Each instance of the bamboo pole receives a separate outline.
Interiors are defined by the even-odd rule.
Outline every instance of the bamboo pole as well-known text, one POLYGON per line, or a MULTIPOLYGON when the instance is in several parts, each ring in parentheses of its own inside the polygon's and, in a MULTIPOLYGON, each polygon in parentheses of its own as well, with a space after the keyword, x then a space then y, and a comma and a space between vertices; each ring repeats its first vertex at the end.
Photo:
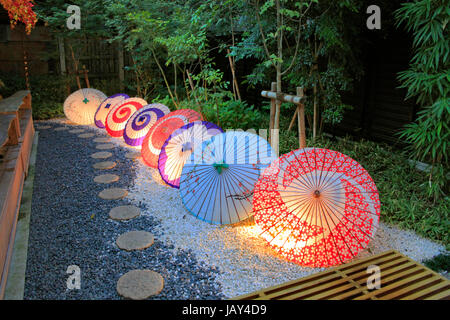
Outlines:
MULTIPOLYGON (((299 142, 299 147, 301 148, 305 148, 306 146, 306 134, 305 121, 304 108, 304 104, 300 102, 297 106, 298 114, 298 118, 297 116, 298 122, 299 142)), ((303 98, 304 96, 303 88, 299 87, 297 87, 297 96, 303 98)))
POLYGON ((289 125, 288 130, 289 131, 290 131, 294 123, 298 113, 298 109, 297 107, 292 118, 289 125))
MULTIPOLYGON (((274 127, 274 122, 276 103, 275 101, 276 95, 274 99, 274 97, 265 96, 265 92, 267 91, 263 91, 262 94, 263 97, 271 98, 270 114, 269 133, 269 140, 273 139, 272 138, 272 131, 271 131, 274 127)), ((272 92, 276 91, 276 82, 272 82, 271 85, 271 90, 272 92)))

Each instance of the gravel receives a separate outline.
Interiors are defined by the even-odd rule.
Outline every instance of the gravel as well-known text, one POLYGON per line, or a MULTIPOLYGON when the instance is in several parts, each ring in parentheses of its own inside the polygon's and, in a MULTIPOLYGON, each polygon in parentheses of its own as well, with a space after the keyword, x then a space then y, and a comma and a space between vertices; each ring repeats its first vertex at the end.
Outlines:
MULTIPOLYGON (((40 132, 31 221, 25 299, 119 299, 115 289, 118 278, 131 269, 150 269, 160 273, 164 277, 165 285, 163 291, 151 299, 218 299, 229 298, 302 277, 324 270, 320 268, 305 268, 282 259, 258 235, 257 227, 250 222, 235 227, 211 225, 195 218, 185 211, 177 189, 170 188, 163 183, 157 170, 145 166, 141 160, 130 160, 124 156, 131 149, 118 139, 110 139, 117 147, 111 150, 118 165, 107 173, 119 174, 120 180, 110 186, 126 188, 129 192, 125 200, 107 201, 99 199, 97 195, 105 186, 93 183, 93 177, 99 173, 91 167, 96 160, 89 156, 96 151, 95 143, 87 139, 80 139, 67 131, 56 131, 49 129, 40 132), (145 230, 155 235, 155 242, 150 248, 136 252, 123 252, 116 247, 114 242, 118 235, 132 230, 145 230), (111 207, 132 204, 141 209, 141 216, 127 221, 114 221, 107 218, 111 207), (66 290, 67 266, 77 264, 81 269, 81 290, 66 290)), ((382 223, 368 249, 360 253, 356 259, 394 249, 420 262, 445 251, 443 246, 418 236, 412 232, 399 229, 382 223)), ((90 132, 96 132, 98 137, 106 137, 105 130, 84 126, 90 132)), ((55 128, 63 125, 64 120, 52 120, 41 124, 51 125, 55 128)))
MULTIPOLYGON (((117 294, 116 287, 118 278, 132 269, 149 269, 161 274, 164 279, 164 288, 161 293, 149 299, 222 299, 221 287, 216 278, 219 272, 216 268, 199 263, 195 256, 190 250, 175 249, 161 240, 161 232, 160 221, 149 215, 143 215, 127 221, 114 221, 107 216, 113 207, 130 204, 130 200, 126 198, 122 200, 102 200, 97 195, 106 185, 94 183, 93 178, 101 172, 92 168, 92 164, 99 160, 90 158, 91 154, 97 152, 95 143, 90 139, 80 139, 77 135, 68 131, 55 131, 54 128, 67 126, 95 133, 97 137, 106 137, 106 133, 87 126, 70 126, 61 120, 38 122, 42 125, 49 125, 53 128, 40 131, 33 193, 25 286, 24 299, 123 299, 117 294), (152 233, 155 237, 155 243, 144 251, 128 252, 118 249, 115 242, 119 235, 132 230, 144 230, 152 233), (77 265, 81 272, 81 289, 67 290, 67 279, 71 274, 65 273, 70 265, 77 265)), ((118 166, 107 172, 120 175, 120 180, 109 186, 128 189, 132 186, 136 171, 135 162, 124 157, 128 149, 115 148, 111 151, 118 166)), ((146 203, 136 204, 143 211, 147 211, 146 203)))

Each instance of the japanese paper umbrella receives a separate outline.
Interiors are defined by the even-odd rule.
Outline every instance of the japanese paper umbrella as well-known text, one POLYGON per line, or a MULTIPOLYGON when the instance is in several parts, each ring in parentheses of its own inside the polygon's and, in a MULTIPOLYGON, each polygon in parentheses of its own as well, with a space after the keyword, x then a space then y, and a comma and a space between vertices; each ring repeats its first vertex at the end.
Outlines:
POLYGON ((124 130, 123 136, 124 140, 128 145, 140 148, 143 141, 147 133, 150 129, 156 122, 159 119, 171 111, 165 106, 161 104, 151 104, 146 106, 145 106, 135 112, 128 120, 124 130))
POLYGON ((368 245, 378 226, 380 211, 380 204, 377 188, 367 171, 357 162, 344 154, 327 149, 307 148, 293 151, 280 157, 265 170, 255 187, 253 202, 255 221, 260 228, 262 237, 285 258, 301 265, 311 267, 328 267, 344 263, 355 256, 368 245))
POLYGON ((174 131, 184 125, 197 120, 202 120, 201 114, 191 109, 181 109, 179 110, 173 111, 158 120, 150 129, 143 141, 141 152, 144 163, 149 166, 154 168, 158 168, 158 161, 161 148, 165 142, 174 131))
POLYGON ((95 125, 99 128, 105 128, 105 124, 106 118, 111 108, 120 103, 121 104, 124 100, 129 98, 129 96, 125 94, 121 93, 119 93, 108 97, 99 105, 94 117, 95 123, 95 125))
POLYGON ((106 118, 105 127, 109 135, 113 137, 122 137, 126 124, 128 120, 136 111, 140 109, 148 103, 144 99, 138 98, 130 98, 125 100, 124 100, 122 104, 119 104, 111 108, 106 118))
POLYGON ((97 109, 100 103, 106 99, 106 95, 100 91, 95 89, 89 88, 83 88, 74 92, 68 96, 64 102, 64 113, 67 118, 74 123, 82 125, 86 125, 94 123, 94 117, 97 109))
POLYGON ((229 131, 213 137, 195 149, 190 158, 186 163, 183 168, 180 180, 180 196, 185 207, 191 214, 200 219, 213 224, 234 224, 247 219, 253 215, 252 208, 252 202, 254 186, 260 175, 261 170, 269 165, 272 160, 276 158, 272 149, 267 141, 255 134, 245 132, 229 131))
POLYGON ((163 180, 169 185, 175 188, 179 188, 180 182, 180 178, 183 167, 186 162, 190 157, 194 149, 205 141, 210 139, 211 137, 224 132, 221 128, 214 124, 206 121, 196 121, 187 124, 176 130, 171 134, 162 147, 158 162, 158 169, 163 180))

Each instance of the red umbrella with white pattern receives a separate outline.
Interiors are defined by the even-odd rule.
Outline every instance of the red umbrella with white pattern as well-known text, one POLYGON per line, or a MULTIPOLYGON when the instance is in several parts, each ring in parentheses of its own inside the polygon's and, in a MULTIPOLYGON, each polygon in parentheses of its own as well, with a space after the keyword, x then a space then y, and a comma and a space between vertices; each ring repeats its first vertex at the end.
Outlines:
POLYGON ((380 203, 377 188, 369 174, 358 162, 340 152, 318 148, 306 148, 296 150, 281 156, 268 167, 255 185, 253 204, 255 221, 261 230, 261 236, 286 259, 304 266, 315 267, 328 267, 344 263, 354 257, 367 246, 377 229, 380 215, 380 203))

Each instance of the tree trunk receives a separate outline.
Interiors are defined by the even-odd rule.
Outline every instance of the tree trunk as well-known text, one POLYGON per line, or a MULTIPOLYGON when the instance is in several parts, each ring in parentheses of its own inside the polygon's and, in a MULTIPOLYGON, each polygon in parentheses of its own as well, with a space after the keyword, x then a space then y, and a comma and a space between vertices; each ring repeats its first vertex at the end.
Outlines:
POLYGON ((167 88, 170 96, 174 104, 177 109, 179 108, 174 96, 168 82, 164 71, 162 67, 159 62, 158 58, 157 58, 155 53, 153 49, 152 52, 155 61, 162 75, 167 88))

